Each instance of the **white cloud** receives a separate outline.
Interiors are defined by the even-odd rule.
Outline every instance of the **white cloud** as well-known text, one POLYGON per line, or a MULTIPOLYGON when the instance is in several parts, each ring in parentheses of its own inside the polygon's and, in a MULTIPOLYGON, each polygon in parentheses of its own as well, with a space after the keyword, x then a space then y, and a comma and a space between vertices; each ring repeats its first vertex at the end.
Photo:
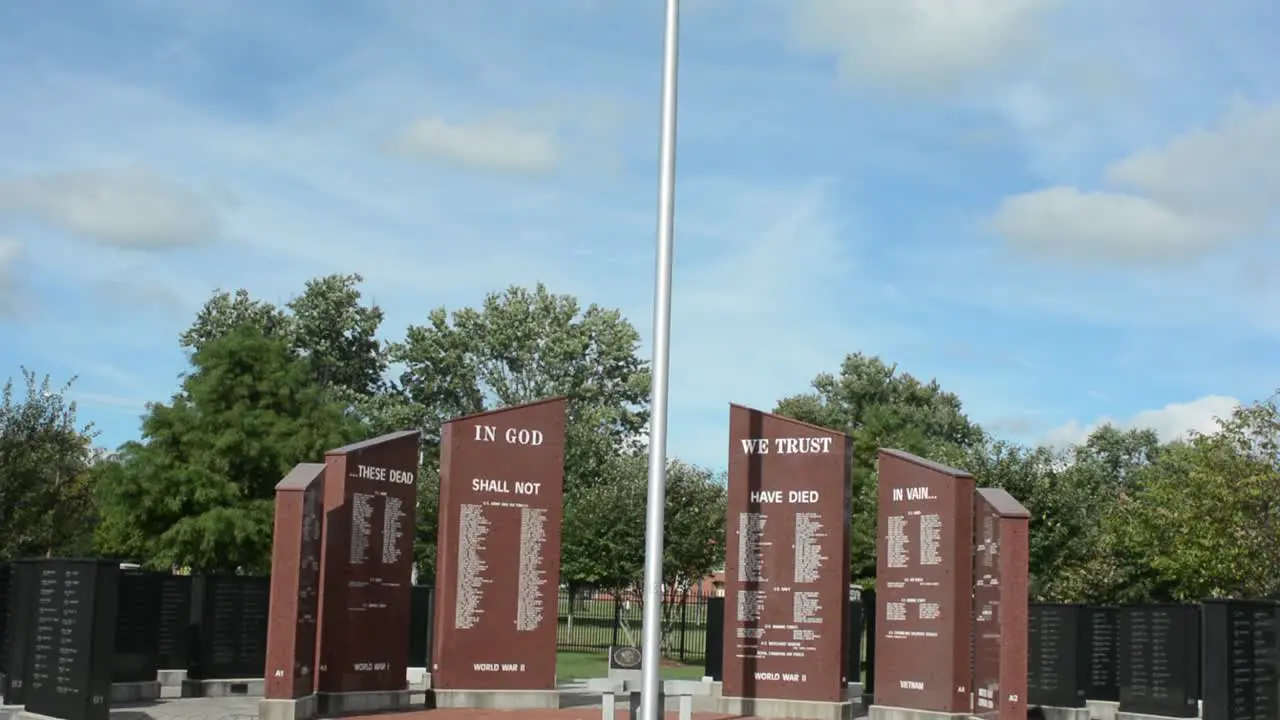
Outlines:
POLYGON ((1270 220, 1280 200, 1280 105, 1265 107, 1238 105, 1212 130, 1195 130, 1176 137, 1163 148, 1135 153, 1108 166, 1103 175, 1111 190, 1090 192, 1069 186, 1059 186, 1006 197, 991 220, 991 227, 1015 248, 1047 256, 1082 262, 1125 265, 1160 264, 1197 260, 1220 251, 1229 244, 1270 232, 1270 220))
POLYGON ((453 123, 438 117, 418 120, 402 130, 391 142, 393 152, 421 161, 480 171, 506 173, 544 173, 556 169, 561 160, 561 152, 555 137, 550 133, 495 120, 472 123, 453 123))
POLYGON ((37 220, 60 231, 70 233, 106 246, 130 249, 155 250, 196 243, 216 236, 220 229, 220 219, 211 198, 142 168, 88 169, 25 176, 0 180, 0 212, 37 220))
POLYGON ((928 92, 945 91, 979 74, 1002 70, 1015 58, 1036 44, 1039 21, 1060 3, 1056 0, 794 0, 793 31, 797 43, 805 49, 837 55, 841 75, 850 80, 928 92))
POLYGON ((1155 430, 1161 441, 1165 442, 1185 438, 1191 431, 1208 434, 1218 429, 1218 419, 1228 417, 1241 403, 1237 398, 1219 395, 1209 395, 1184 403, 1171 403, 1159 409, 1144 410, 1125 420, 1118 421, 1106 416, 1086 425, 1072 420, 1048 432, 1042 441, 1055 446, 1062 447, 1081 442, 1096 429, 1108 424, 1124 429, 1134 429, 1149 428, 1155 430))
POLYGON ((1216 248, 1230 237, 1231 226, 1212 219, 1184 213, 1148 198, 1121 193, 1083 192, 1074 187, 1060 186, 1004 198, 991 223, 993 229, 1005 237, 1017 249, 1036 254, 1085 263, 1101 261, 1119 264, 1130 264, 1175 262, 1197 257, 1216 248))

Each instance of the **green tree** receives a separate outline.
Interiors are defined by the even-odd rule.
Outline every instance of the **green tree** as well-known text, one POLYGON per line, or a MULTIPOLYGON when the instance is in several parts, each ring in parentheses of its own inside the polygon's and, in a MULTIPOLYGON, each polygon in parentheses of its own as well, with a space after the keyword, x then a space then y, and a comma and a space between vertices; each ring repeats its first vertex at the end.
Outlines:
MULTIPOLYGON (((580 489, 597 483, 616 470, 608 464, 645 426, 649 376, 644 362, 637 355, 639 335, 618 311, 591 305, 584 310, 572 296, 552 294, 541 283, 531 290, 513 286, 502 292, 489 294, 479 308, 462 308, 451 313, 441 307, 430 312, 425 324, 408 327, 404 341, 390 345, 389 360, 403 368, 395 384, 364 406, 362 414, 374 424, 406 423, 422 429, 431 472, 437 461, 440 425, 454 417, 561 395, 569 397, 566 449, 566 497, 571 498, 580 489)), ((418 526, 418 552, 435 554, 434 519, 424 517, 418 526)), ((418 507, 430 512, 431 498, 423 498, 418 507)), ((424 555, 416 559, 422 568, 429 563, 424 555)), ((566 515, 571 518, 574 510, 567 500, 566 515)))
POLYGON ((360 286, 364 279, 358 274, 324 276, 308 281, 303 292, 280 308, 269 302, 253 299, 247 290, 216 291, 202 307, 191 327, 180 336, 180 345, 192 352, 197 352, 210 342, 225 336, 237 328, 248 325, 267 337, 279 338, 294 353, 308 361, 314 379, 350 405, 366 401, 380 390, 387 365, 385 350, 376 336, 385 315, 379 306, 364 304, 360 286))
POLYGON ((1193 601, 1209 597, 1280 598, 1280 409, 1276 397, 1238 408, 1230 417, 1221 419, 1215 433, 1193 435, 1189 442, 1169 447, 1142 477, 1142 485, 1126 508, 1127 534, 1136 554, 1160 577, 1159 589, 1170 599, 1193 601))
POLYGON ((261 572, 269 569, 275 484, 298 462, 317 460, 325 450, 348 443, 363 434, 357 423, 314 382, 311 366, 293 352, 282 337, 265 335, 260 327, 245 323, 204 344, 192 357, 192 367, 170 404, 152 403, 143 421, 141 441, 124 445, 117 465, 105 468, 97 478, 96 494, 101 517, 97 539, 103 553, 134 559, 153 567, 188 566, 199 572, 261 572))
POLYGON ((851 533, 851 571, 855 578, 874 576, 875 571, 876 531, 876 451, 882 447, 895 448, 933 459, 945 460, 979 445, 984 439, 983 431, 964 414, 960 399, 952 393, 944 391, 936 381, 922 382, 875 357, 856 353, 846 356, 838 374, 821 373, 812 382, 813 392, 786 398, 778 403, 775 413, 813 424, 848 433, 854 440, 854 458, 852 475, 853 511, 851 533))
MULTIPOLYGON (((645 557, 644 539, 647 498, 647 456, 633 453, 616 454, 606 465, 602 481, 582 488, 566 498, 562 540, 562 576, 577 585, 604 588, 618 594, 638 591, 642 583, 645 557)), ((667 468, 667 490, 664 517, 664 585, 673 590, 689 587, 724 564, 726 489, 722 479, 708 470, 671 458, 667 468)))
POLYGON ((92 524, 92 509, 89 502, 88 472, 94 460, 92 442, 97 433, 92 426, 78 424, 76 404, 67 400, 74 379, 55 389, 48 375, 38 380, 35 373, 22 368, 23 387, 20 393, 12 380, 7 381, 0 392, 0 529, 0 560, 37 555, 60 555, 82 549, 84 536, 92 524))
POLYGON ((617 596, 633 590, 642 582, 644 566, 646 487, 644 474, 636 471, 639 458, 630 456, 616 456, 605 464, 600 482, 579 489, 565 498, 562 530, 561 575, 573 585, 608 589, 617 596))

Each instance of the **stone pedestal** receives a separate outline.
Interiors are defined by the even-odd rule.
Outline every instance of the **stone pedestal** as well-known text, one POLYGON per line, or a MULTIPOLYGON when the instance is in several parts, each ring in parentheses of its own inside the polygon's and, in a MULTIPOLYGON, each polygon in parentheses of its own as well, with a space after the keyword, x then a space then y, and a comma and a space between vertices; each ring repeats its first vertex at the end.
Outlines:
POLYGON ((412 692, 407 689, 340 693, 316 693, 319 715, 339 717, 350 715, 359 715, 398 710, 408 710, 412 705, 412 692))
POLYGON ((556 690, 441 690, 437 689, 432 691, 437 709, 462 708, 508 710, 560 709, 560 692, 556 690))
POLYGON ((315 695, 308 695, 297 699, 264 699, 259 701, 258 712, 259 720, 310 720, 318 715, 318 702, 315 695))

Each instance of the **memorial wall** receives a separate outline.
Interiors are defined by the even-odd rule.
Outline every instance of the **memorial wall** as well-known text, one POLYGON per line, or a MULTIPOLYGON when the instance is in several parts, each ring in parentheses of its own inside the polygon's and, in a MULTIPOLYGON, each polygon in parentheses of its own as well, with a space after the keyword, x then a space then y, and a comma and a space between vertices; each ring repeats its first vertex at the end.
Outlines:
POLYGON ((837 702, 844 700, 847 675, 850 491, 852 440, 847 435, 741 406, 731 404, 726 546, 723 696, 837 702))
POLYGON ((440 512, 438 536, 432 686, 442 690, 554 690, 557 617, 567 401, 557 398, 452 420, 442 427, 440 512))
POLYGON ((1198 717, 1200 647, 1200 607, 1196 605, 1165 604, 1158 605, 1129 606, 1120 609, 1119 658, 1119 708, 1121 712, 1171 717, 1198 717))
POLYGON ((878 529, 875 705, 952 714, 970 713, 970 671, 972 600, 974 478, 968 473, 899 451, 880 449, 878 457, 878 529))
POLYGON ((973 561, 974 573, 973 597, 974 609, 972 632, 974 651, 972 688, 974 716, 991 720, 1024 720, 1027 713, 1028 657, 1029 511, 1003 489, 981 488, 976 491, 974 524, 975 538, 973 561))
POLYGON ((120 573, 118 564, 108 561, 47 560, 34 562, 34 590, 27 620, 30 624, 29 650, 24 706, 31 713, 69 720, 108 720, 117 611, 117 591, 120 573))
POLYGON ((317 692, 326 694, 356 692, 398 691, 405 690, 417 487, 420 453, 420 434, 417 430, 394 433, 326 452, 323 491, 323 524, 321 545, 317 692))
POLYGON ((1274 601, 1210 600, 1203 603, 1203 720, 1272 720, 1280 717, 1280 605, 1274 601))
POLYGON ((273 539, 272 570, 270 581, 270 622, 267 634, 264 696, 269 699, 295 699, 312 694, 315 690, 317 634, 318 630, 321 544, 323 533, 323 481, 327 467, 320 463, 303 463, 297 465, 277 484, 273 539))

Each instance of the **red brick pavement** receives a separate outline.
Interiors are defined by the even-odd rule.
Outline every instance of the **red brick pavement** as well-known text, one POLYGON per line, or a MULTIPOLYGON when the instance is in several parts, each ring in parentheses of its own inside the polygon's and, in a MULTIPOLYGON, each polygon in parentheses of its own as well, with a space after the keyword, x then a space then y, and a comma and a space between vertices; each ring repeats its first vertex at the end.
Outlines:
MULTIPOLYGON (((568 708, 553 710, 502 710, 480 709, 441 709, 347 717, 345 720, 601 720, 601 709, 597 707, 568 708)), ((742 716, 709 713, 693 713, 694 720, 748 720, 742 716)), ((625 709, 615 712, 615 720, 628 720, 629 712, 625 709)), ((667 712, 664 720, 678 720, 678 712, 667 712)))

